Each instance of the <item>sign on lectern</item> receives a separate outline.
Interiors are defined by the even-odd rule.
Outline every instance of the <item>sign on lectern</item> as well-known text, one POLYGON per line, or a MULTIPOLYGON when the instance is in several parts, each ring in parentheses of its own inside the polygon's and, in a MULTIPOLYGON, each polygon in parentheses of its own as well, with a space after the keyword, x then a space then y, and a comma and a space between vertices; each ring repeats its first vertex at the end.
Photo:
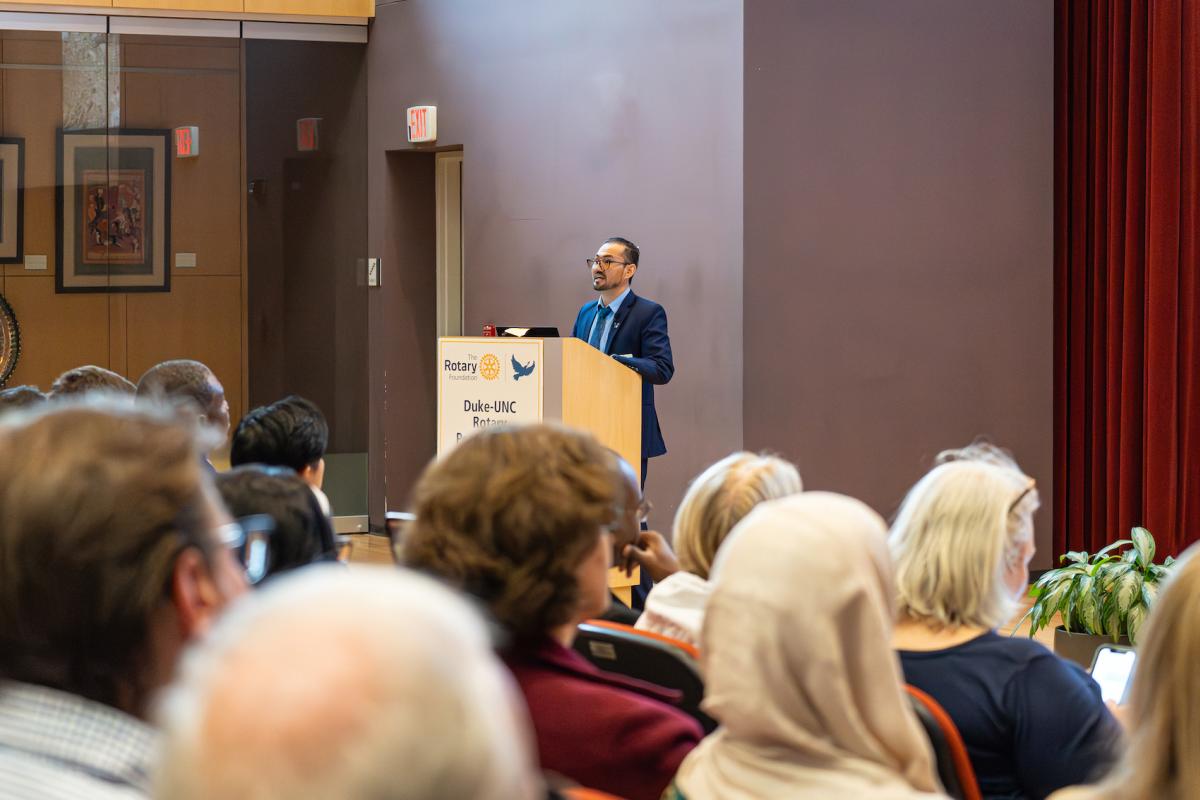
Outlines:
POLYGON ((543 340, 500 337, 444 338, 439 340, 439 411, 438 454, 444 453, 463 438, 480 429, 503 424, 540 422, 543 418, 543 340))

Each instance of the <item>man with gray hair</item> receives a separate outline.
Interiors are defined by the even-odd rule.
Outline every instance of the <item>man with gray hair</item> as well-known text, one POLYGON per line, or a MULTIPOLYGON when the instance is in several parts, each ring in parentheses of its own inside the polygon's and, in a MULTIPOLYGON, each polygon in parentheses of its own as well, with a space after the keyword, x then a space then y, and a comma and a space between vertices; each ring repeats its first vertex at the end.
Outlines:
POLYGON ((528 718, 514 686, 492 651, 488 632, 479 615, 462 599, 429 578, 390 568, 317 566, 279 578, 226 615, 207 640, 185 658, 178 682, 166 695, 159 711, 166 738, 155 794, 165 800, 252 797, 258 800, 387 800, 521 800, 544 796, 532 749, 528 718))

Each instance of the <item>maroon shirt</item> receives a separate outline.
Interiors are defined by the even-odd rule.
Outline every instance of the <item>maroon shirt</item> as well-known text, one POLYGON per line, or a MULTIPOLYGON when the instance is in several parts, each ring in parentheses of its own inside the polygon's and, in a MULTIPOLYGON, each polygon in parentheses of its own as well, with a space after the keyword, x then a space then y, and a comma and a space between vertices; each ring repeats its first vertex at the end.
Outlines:
POLYGON ((535 730, 541 765, 544 770, 560 773, 582 785, 633 800, 657 800, 670 783, 684 757, 704 736, 698 722, 673 706, 679 695, 655 685, 600 671, 579 654, 548 638, 509 652, 504 658, 526 698, 535 730))

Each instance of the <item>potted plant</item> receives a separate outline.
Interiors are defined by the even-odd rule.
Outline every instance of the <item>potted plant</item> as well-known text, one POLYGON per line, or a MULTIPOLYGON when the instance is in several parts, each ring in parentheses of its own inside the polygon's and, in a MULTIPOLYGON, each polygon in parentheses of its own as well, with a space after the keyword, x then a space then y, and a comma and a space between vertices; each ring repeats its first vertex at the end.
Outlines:
POLYGON ((1158 593, 1161 582, 1168 574, 1176 559, 1168 556, 1162 564, 1154 564, 1155 542, 1150 532, 1142 527, 1133 527, 1130 538, 1113 542, 1093 555, 1078 551, 1069 552, 1059 558, 1066 565, 1046 572, 1031 586, 1030 593, 1036 600, 1021 621, 1030 620, 1030 637, 1049 624, 1057 613, 1063 622, 1055 630, 1054 650, 1059 655, 1089 668, 1095 649, 1106 641, 1136 646, 1139 632, 1158 593))

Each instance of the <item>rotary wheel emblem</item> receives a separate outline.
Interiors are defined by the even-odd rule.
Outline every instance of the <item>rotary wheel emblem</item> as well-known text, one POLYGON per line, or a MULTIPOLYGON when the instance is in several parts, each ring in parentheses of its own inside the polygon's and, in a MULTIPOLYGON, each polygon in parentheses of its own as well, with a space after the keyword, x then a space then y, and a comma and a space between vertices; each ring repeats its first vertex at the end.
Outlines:
POLYGON ((485 380, 492 381, 499 377, 501 367, 498 358, 492 354, 486 354, 481 358, 479 368, 480 374, 485 380))

